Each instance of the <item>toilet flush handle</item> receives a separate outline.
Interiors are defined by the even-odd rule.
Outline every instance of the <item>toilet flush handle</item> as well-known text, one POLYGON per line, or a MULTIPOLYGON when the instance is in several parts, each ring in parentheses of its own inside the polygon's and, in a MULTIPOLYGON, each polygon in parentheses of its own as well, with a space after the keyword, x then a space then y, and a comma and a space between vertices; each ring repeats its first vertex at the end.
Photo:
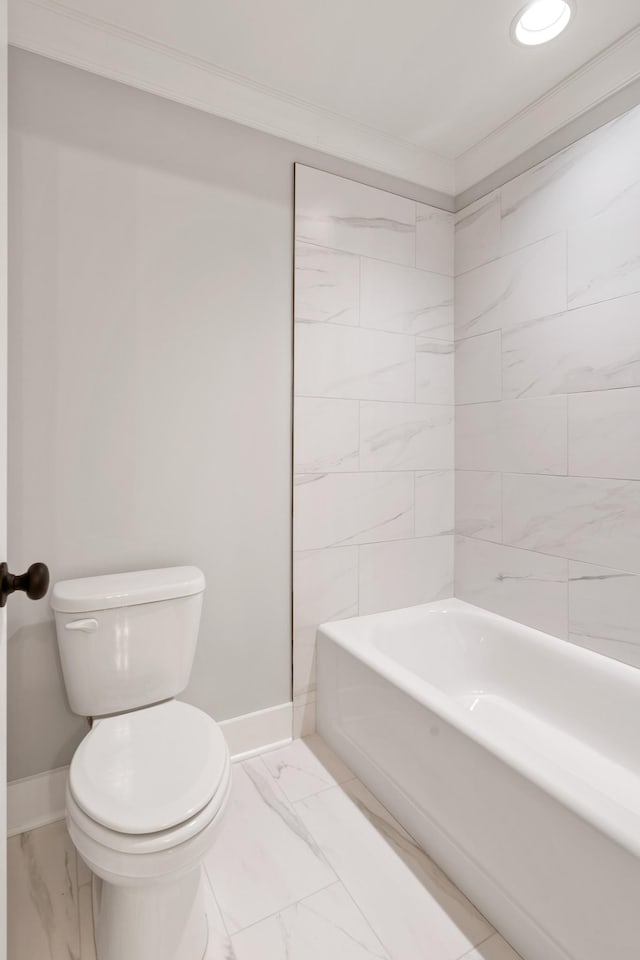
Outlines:
POLYGON ((91 618, 87 619, 83 619, 69 622, 65 625, 67 630, 70 630, 86 632, 95 632, 98 628, 98 620, 91 618))

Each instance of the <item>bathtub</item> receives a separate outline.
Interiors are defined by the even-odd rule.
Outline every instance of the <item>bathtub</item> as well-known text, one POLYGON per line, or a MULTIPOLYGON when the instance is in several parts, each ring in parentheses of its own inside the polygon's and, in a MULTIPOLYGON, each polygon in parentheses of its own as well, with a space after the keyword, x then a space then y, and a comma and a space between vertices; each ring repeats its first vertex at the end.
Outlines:
POLYGON ((640 671, 455 599, 322 625, 318 632, 318 731, 525 960, 629 960, 640 955, 640 671))

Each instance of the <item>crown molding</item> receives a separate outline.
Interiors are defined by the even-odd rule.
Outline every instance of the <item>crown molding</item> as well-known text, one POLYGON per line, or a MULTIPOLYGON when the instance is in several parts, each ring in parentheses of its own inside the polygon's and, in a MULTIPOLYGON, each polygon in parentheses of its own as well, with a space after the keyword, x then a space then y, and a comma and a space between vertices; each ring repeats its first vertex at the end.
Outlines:
POLYGON ((562 131, 577 124, 583 115, 601 116, 592 108, 609 101, 640 78, 640 26, 634 29, 537 100, 455 159, 438 156, 423 146, 411 143, 219 68, 206 61, 70 7, 59 0, 9 0, 9 42, 18 47, 216 115, 449 196, 477 194, 489 180, 507 171, 536 163, 562 148, 562 131))
POLYGON ((103 20, 92 17, 54 0, 11 0, 9 16, 9 43, 18 47, 138 88, 317 150, 403 179, 451 196, 454 192, 454 161, 437 156, 424 148, 315 106, 219 68, 208 62, 103 20))
POLYGON ((457 158, 455 162, 455 186, 457 195, 463 193, 532 149, 543 141, 551 143, 554 135, 605 100, 610 100, 640 77, 640 27, 636 27, 555 87, 457 158))

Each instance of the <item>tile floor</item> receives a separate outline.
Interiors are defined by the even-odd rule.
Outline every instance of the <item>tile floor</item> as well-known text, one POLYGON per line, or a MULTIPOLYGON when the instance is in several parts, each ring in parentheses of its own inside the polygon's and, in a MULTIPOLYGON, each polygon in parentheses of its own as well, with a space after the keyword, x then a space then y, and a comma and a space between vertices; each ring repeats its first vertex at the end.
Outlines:
MULTIPOLYGON (((234 766, 233 794, 219 838, 206 862, 210 938, 205 960, 443 960, 519 960, 516 954, 317 735, 234 766)), ((9 840, 9 960, 95 960, 91 912, 91 874, 75 853, 63 823, 55 823, 9 840)))

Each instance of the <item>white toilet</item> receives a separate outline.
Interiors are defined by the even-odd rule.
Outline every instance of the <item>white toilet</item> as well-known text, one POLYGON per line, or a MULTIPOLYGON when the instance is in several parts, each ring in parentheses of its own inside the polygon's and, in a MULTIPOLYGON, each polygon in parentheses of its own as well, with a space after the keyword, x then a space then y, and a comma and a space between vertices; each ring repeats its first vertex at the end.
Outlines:
POLYGON ((179 567, 58 582, 51 597, 65 682, 72 711, 93 719, 92 728, 77 749, 71 763, 66 802, 67 829, 81 857, 94 873, 93 906, 98 960, 201 960, 205 952, 208 934, 204 903, 202 861, 219 828, 231 786, 230 758, 225 739, 217 724, 203 711, 174 699, 188 684, 195 652, 205 583, 203 574, 195 567, 179 567))

